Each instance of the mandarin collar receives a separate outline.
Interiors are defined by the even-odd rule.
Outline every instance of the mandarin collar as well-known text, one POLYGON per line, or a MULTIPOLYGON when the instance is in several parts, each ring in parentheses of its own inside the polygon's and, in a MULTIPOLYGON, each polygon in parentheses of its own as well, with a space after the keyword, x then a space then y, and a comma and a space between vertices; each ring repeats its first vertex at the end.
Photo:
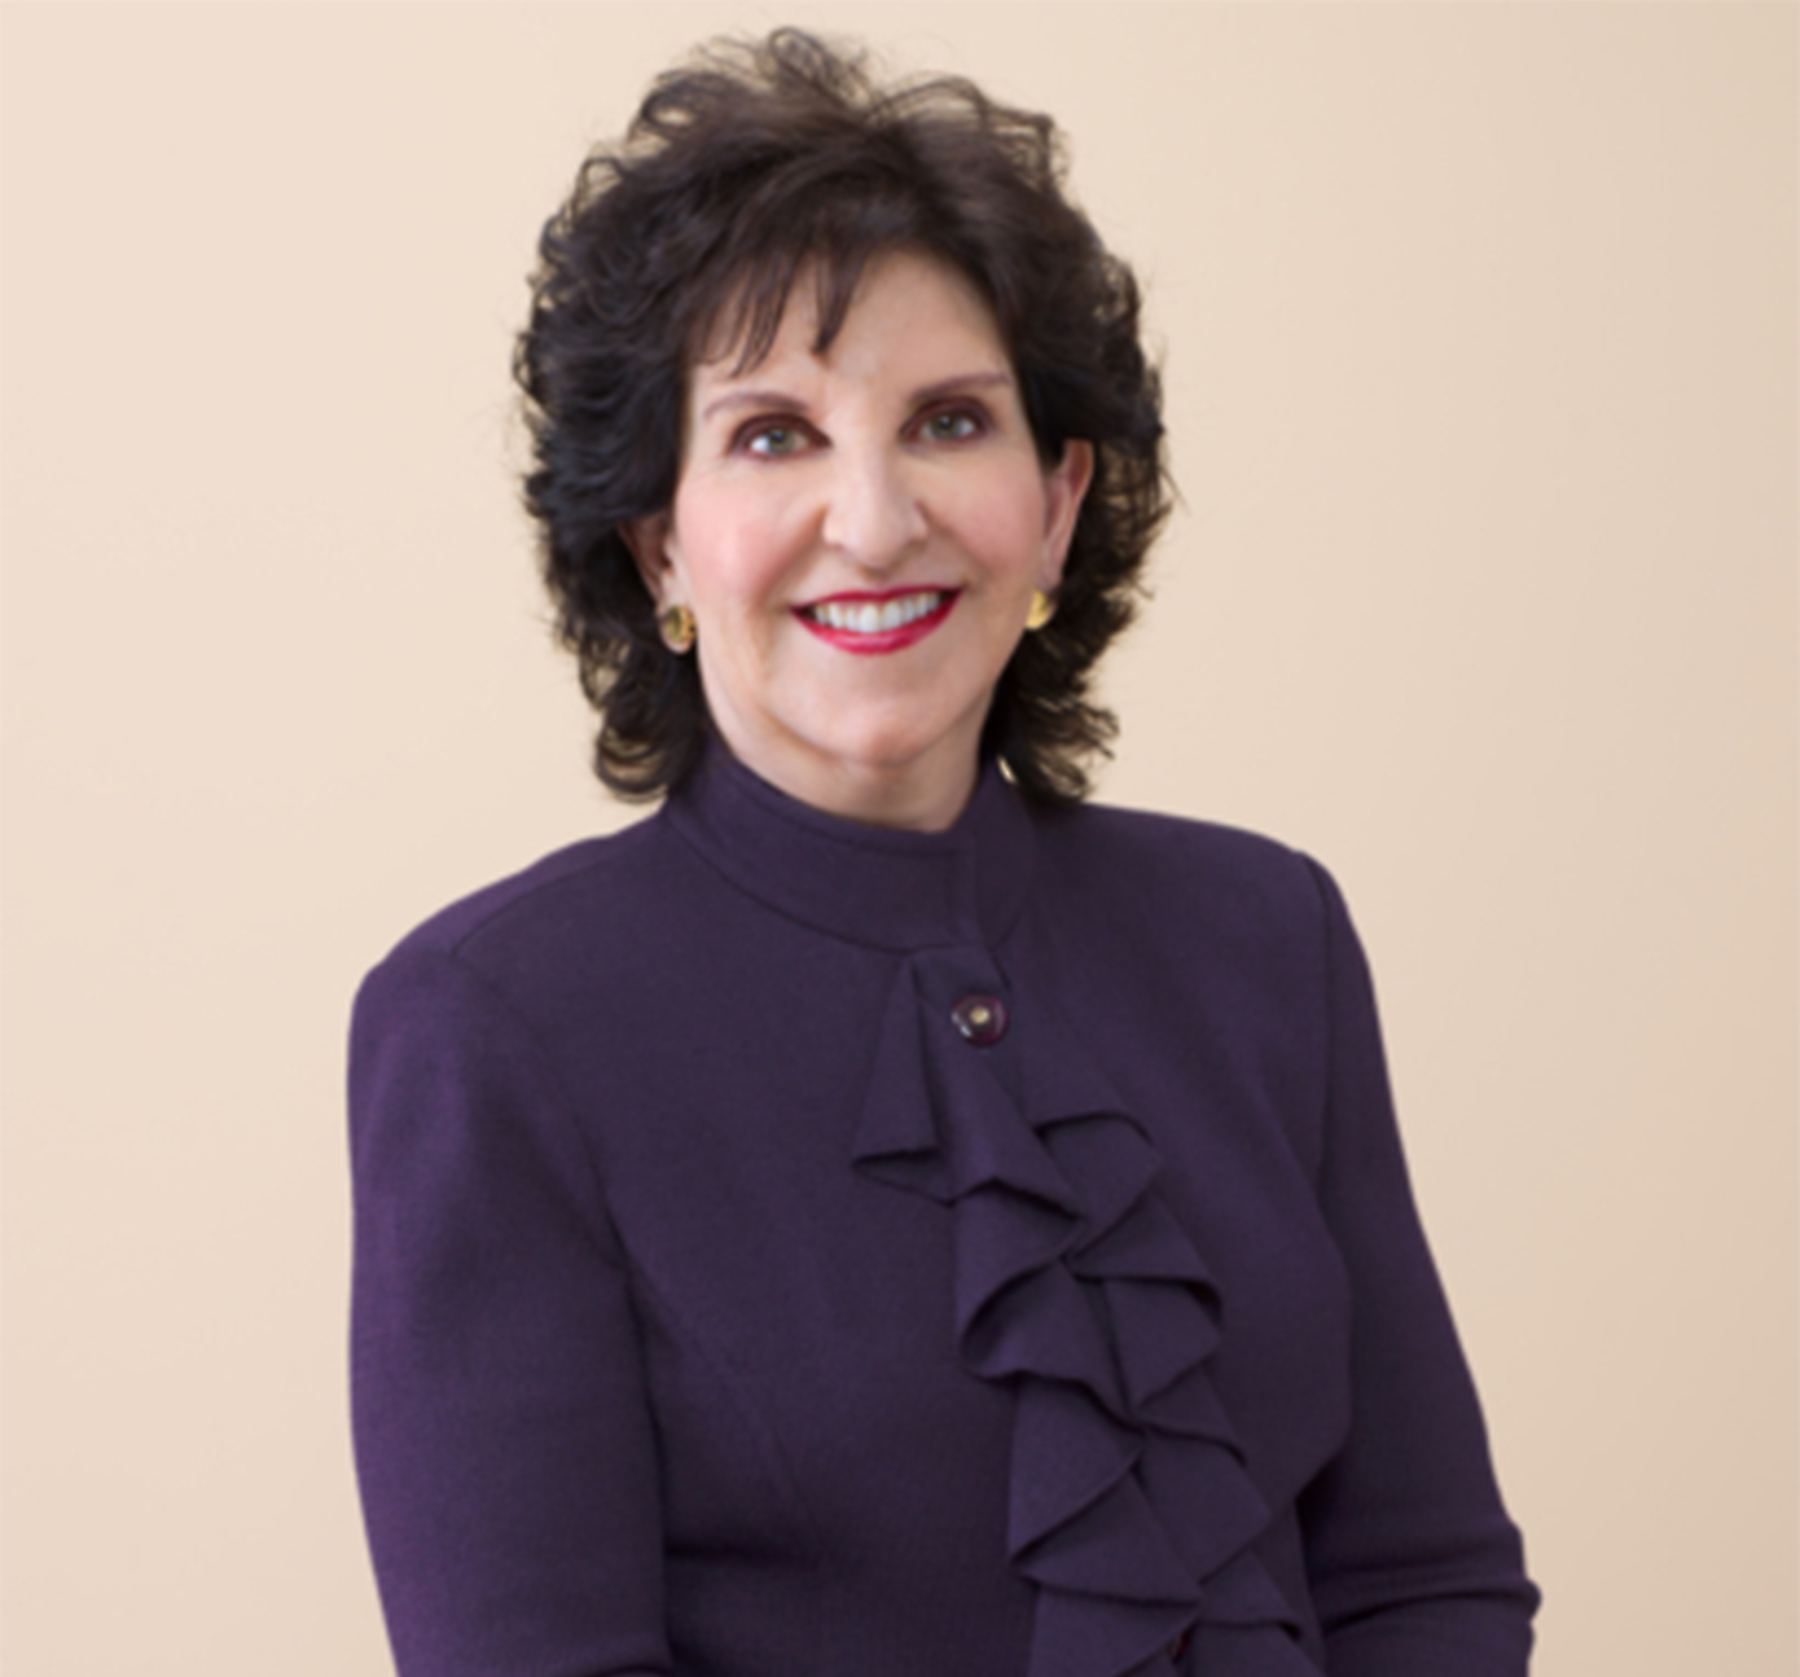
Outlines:
POLYGON ((956 824, 941 833, 918 833, 865 825, 812 808, 777 790, 716 746, 664 804, 664 818, 732 885, 783 915, 856 944, 899 950, 998 942, 1016 921, 1029 892, 1035 845, 1032 819, 1019 793, 992 760, 984 763, 974 794, 956 824))

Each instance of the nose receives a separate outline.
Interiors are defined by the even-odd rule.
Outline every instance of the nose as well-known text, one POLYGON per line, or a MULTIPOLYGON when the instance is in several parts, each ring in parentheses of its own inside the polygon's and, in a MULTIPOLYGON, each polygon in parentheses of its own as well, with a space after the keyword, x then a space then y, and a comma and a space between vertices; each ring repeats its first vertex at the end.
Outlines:
POLYGON ((915 551, 927 533, 927 519, 917 484, 908 462, 890 448, 874 445, 836 449, 822 531, 825 542, 859 567, 873 571, 889 570, 915 551))

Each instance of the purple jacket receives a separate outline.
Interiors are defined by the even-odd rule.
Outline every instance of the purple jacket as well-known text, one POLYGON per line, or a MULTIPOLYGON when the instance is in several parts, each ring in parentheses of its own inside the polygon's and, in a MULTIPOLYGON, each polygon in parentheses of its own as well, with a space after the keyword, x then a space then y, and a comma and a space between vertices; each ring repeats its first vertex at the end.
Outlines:
POLYGON ((933 836, 863 828, 796 805, 729 761, 713 760, 654 817, 619 835, 578 844, 432 918, 371 974, 358 998, 350 1068, 357 1246, 352 1365, 358 1462, 371 1546, 402 1677, 1377 1677, 1520 1677, 1535 1597, 1492 1477, 1478 1407, 1410 1197, 1365 965, 1336 889, 1317 865, 1268 841, 1216 827, 1095 807, 1038 815, 991 769, 957 827, 933 836))

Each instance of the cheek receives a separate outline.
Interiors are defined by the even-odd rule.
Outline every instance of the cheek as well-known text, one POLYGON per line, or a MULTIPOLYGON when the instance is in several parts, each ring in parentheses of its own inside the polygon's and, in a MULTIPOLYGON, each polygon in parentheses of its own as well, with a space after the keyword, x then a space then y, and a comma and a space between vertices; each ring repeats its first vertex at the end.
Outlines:
POLYGON ((959 511, 959 527, 963 533, 963 547, 996 579, 1034 578, 1044 553, 1046 505, 1038 478, 1014 475, 1007 481, 966 497, 959 511))
POLYGON ((677 569, 697 604, 708 603, 725 610, 745 612, 761 608, 777 592, 793 561, 795 546, 783 528, 777 508, 743 504, 745 497, 714 496, 677 501, 675 526, 677 537, 673 552, 677 569))

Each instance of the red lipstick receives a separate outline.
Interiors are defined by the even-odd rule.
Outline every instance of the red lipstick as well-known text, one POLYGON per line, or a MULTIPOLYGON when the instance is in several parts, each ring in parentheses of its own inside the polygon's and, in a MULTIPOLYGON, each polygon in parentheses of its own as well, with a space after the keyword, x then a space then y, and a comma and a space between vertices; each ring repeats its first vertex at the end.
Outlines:
POLYGON ((914 587, 875 592, 859 591, 836 594, 794 609, 794 615, 814 635, 839 649, 863 656, 898 652, 923 640, 946 620, 958 598, 958 590, 914 587), (908 616, 904 605, 896 612, 895 604, 916 600, 922 609, 908 616), (882 627, 881 618, 905 618, 882 627), (933 596, 936 603, 925 604, 933 596))

